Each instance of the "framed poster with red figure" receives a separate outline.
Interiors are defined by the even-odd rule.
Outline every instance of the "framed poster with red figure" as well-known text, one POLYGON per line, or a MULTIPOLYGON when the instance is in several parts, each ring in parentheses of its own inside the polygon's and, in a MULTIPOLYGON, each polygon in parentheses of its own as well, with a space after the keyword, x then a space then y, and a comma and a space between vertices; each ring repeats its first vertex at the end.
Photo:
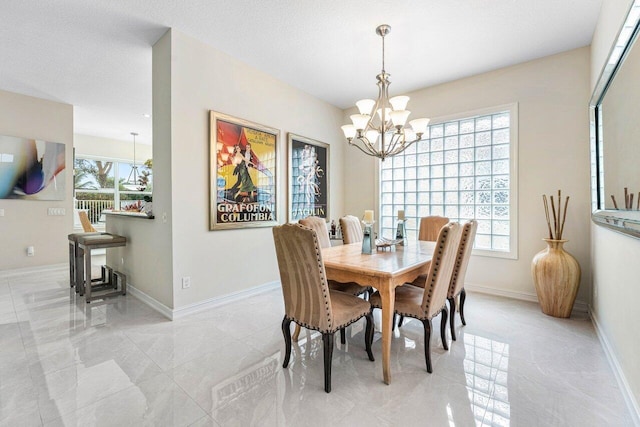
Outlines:
POLYGON ((329 145, 325 143, 290 133, 288 137, 289 160, 288 171, 288 222, 294 222, 309 216, 315 216, 329 220, 329 145))
POLYGON ((277 186, 278 144, 280 130, 215 112, 210 110, 210 230, 217 230, 256 227, 266 227, 278 224, 277 186))

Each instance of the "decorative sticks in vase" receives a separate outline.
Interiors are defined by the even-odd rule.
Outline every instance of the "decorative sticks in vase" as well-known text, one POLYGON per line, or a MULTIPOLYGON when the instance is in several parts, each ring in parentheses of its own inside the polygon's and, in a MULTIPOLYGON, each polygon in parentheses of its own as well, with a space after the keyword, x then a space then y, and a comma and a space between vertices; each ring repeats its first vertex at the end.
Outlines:
POLYGON ((553 228, 551 224, 551 217, 549 211, 549 204, 547 200, 547 196, 543 194, 543 201, 549 233, 549 239, 554 240, 562 240, 562 236, 564 227, 569 200, 569 196, 565 197, 564 212, 562 208, 561 190, 558 190, 558 194, 557 196, 558 202, 557 213, 554 201, 554 196, 550 194, 550 205, 553 218, 553 228))
MULTIPOLYGON (((633 206, 634 194, 629 192, 627 187, 624 188, 624 193, 625 205, 624 209, 629 210, 633 210, 633 206)), ((614 195, 612 193, 611 198, 615 209, 619 209, 614 195)), ((636 209, 640 211, 640 191, 638 194, 637 206, 636 209)))

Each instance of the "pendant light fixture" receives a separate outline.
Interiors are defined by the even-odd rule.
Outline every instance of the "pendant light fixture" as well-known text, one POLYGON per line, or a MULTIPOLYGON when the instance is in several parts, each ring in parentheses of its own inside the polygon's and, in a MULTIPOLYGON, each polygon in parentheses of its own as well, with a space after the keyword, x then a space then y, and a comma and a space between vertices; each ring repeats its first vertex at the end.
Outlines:
POLYGON ((141 177, 138 172, 138 167, 136 163, 136 143, 135 139, 138 134, 134 132, 130 132, 133 137, 133 145, 134 149, 133 156, 133 162, 131 170, 128 178, 123 184, 124 188, 130 191, 144 191, 146 188, 146 184, 140 179, 141 177))
POLYGON ((406 108, 409 98, 408 96, 397 96, 389 98, 390 75, 385 70, 385 50, 384 39, 391 29, 390 25, 381 25, 376 28, 376 32, 382 39, 382 72, 377 75, 378 95, 377 100, 369 99, 364 99, 355 103, 360 113, 349 116, 354 124, 341 126, 349 144, 357 148, 367 155, 379 158, 384 161, 388 157, 401 153, 414 143, 420 140, 427 130, 429 119, 425 118, 414 119, 410 123, 411 129, 404 127, 410 112, 406 108))

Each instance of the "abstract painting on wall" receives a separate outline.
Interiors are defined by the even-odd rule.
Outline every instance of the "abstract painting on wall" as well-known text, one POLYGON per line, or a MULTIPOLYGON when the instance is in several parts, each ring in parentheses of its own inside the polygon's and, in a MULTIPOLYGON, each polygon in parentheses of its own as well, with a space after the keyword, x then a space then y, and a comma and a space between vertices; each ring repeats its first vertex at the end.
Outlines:
POLYGON ((51 200, 65 200, 65 144, 39 140, 0 135, 0 199, 51 200))

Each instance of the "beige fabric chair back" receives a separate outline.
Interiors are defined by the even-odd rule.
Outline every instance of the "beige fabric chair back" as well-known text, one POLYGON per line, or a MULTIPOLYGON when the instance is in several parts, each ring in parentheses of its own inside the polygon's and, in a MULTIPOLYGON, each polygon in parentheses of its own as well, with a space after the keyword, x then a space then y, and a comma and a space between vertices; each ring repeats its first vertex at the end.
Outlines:
POLYGON ((449 221, 448 217, 432 216, 429 216, 421 218, 418 237, 418 240, 425 241, 436 241, 439 235, 441 228, 445 226, 449 221))
POLYGON ((79 218, 84 231, 85 232, 95 232, 97 231, 92 225, 89 219, 87 212, 79 209, 78 214, 79 218))
POLYGON ((299 220, 299 223, 304 226, 312 229, 316 232, 319 245, 321 249, 330 247, 331 245, 330 239, 328 233, 325 220, 322 218, 314 216, 310 216, 299 220))
POLYGON ((341 229, 343 238, 343 243, 346 244, 361 242, 363 239, 363 232, 362 228, 360 224, 360 220, 356 217, 351 215, 347 215, 339 219, 341 229))
POLYGON ((471 254, 478 224, 476 220, 472 220, 464 224, 456 261, 448 294, 449 299, 457 296, 464 287, 464 282, 467 268, 471 254))
POLYGON ((315 231, 299 224, 287 224, 272 228, 285 305, 285 315, 297 323, 308 328, 326 332, 332 330, 333 316, 332 309, 321 251, 315 231))
POLYGON ((439 313, 445 304, 454 268, 456 261, 462 233, 462 225, 458 223, 450 223, 441 228, 440 232, 436 241, 436 245, 430 265, 422 303, 422 307, 428 319, 439 313))

